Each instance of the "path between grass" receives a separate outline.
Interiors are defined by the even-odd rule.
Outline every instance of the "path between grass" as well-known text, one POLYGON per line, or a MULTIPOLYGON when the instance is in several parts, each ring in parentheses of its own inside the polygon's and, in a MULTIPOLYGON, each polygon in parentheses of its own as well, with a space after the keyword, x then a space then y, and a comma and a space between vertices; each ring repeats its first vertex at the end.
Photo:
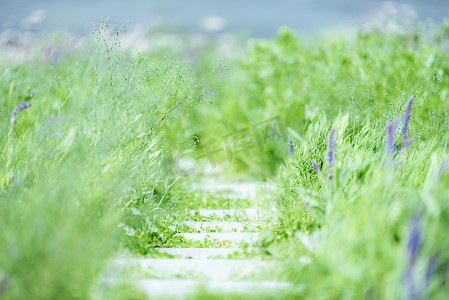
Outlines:
POLYGON ((203 299, 214 296, 221 298, 230 298, 241 297, 246 298, 275 297, 292 287, 292 283, 276 280, 269 270, 279 269, 281 262, 273 260, 268 260, 248 250, 257 243, 261 229, 274 220, 275 215, 271 206, 258 204, 257 190, 263 190, 262 184, 248 183, 237 184, 217 184, 197 185, 193 188, 209 193, 216 191, 220 197, 245 200, 240 203, 246 203, 244 208, 239 207, 238 201, 234 201, 233 208, 209 209, 192 209, 190 213, 194 221, 189 217, 170 228, 179 232, 174 236, 183 237, 183 241, 172 248, 158 248, 156 256, 140 258, 136 257, 117 259, 117 263, 122 267, 131 268, 138 274, 133 282, 151 298, 170 299, 203 299), (192 247, 191 241, 200 241, 200 247, 192 247), (247 201, 251 201, 252 206, 248 208, 247 201))

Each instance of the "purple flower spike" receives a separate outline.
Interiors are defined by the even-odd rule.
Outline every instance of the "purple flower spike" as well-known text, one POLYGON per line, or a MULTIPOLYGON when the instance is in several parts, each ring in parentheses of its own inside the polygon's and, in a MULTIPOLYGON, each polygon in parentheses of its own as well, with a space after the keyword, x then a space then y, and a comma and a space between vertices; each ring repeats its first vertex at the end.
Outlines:
POLYGON ((20 111, 21 111, 30 107, 33 104, 30 102, 25 102, 21 104, 16 108, 20 111))
POLYGON ((59 48, 54 54, 53 62, 56 64, 58 63, 61 55, 61 51, 59 48))
POLYGON ((420 225, 420 217, 416 217, 413 223, 412 230, 411 230, 408 244, 408 248, 410 255, 410 267, 412 268, 415 264, 417 257, 419 253, 419 246, 421 234, 419 229, 420 225))
POLYGON ((434 256, 429 260, 426 272, 426 284, 429 285, 431 280, 432 280, 436 268, 438 263, 438 256, 434 256))
POLYGON ((290 138, 290 142, 289 151, 292 156, 294 153, 294 145, 292 140, 290 138))
POLYGON ((308 213, 310 213, 309 204, 309 202, 305 202, 305 208, 308 213))
POLYGON ((411 110, 414 99, 415 98, 411 97, 406 111, 404 117, 404 123, 402 131, 402 134, 404 142, 407 142, 408 140, 409 124, 411 116, 411 110))
POLYGON ((12 115, 9 119, 12 125, 17 119, 16 116, 18 112, 18 111, 22 111, 30 107, 33 104, 30 102, 25 102, 21 104, 12 111, 12 115))
POLYGON ((334 136, 335 138, 335 128, 332 128, 329 138, 328 149, 328 157, 329 175, 329 179, 330 181, 333 177, 333 167, 335 163, 334 151, 335 145, 334 136))
POLYGON ((387 150, 387 154, 389 155, 391 162, 394 160, 394 156, 396 151, 395 137, 395 133, 398 125, 398 119, 396 119, 393 123, 389 123, 387 126, 387 144, 386 142, 387 150))
POLYGON ((311 162, 313 166, 313 167, 318 174, 322 173, 321 172, 321 170, 319 166, 315 160, 312 160, 311 162))
POLYGON ((420 299, 417 291, 415 282, 414 269, 410 267, 409 267, 404 277, 405 293, 406 296, 405 299, 416 300, 420 299))
POLYGON ((48 46, 45 50, 44 55, 46 60, 49 60, 51 56, 52 51, 52 47, 50 46, 48 46))

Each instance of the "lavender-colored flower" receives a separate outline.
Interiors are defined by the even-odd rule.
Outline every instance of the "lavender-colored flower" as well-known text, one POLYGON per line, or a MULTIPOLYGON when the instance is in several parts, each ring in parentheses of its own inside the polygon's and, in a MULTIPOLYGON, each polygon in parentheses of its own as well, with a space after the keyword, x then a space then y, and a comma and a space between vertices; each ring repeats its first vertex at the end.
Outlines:
POLYGON ((19 111, 23 111, 23 110, 28 108, 33 104, 30 102, 25 102, 21 104, 12 111, 12 115, 9 119, 12 125, 16 120, 17 120, 16 115, 18 112, 19 111))
POLYGON ((355 119, 359 119, 361 117, 357 114, 355 114, 355 119))
POLYGON ((335 145, 334 136, 335 138, 335 128, 332 128, 329 138, 328 149, 328 157, 329 175, 329 179, 330 181, 333 177, 333 167, 335 163, 334 151, 335 145))
POLYGON ((20 111, 21 111, 30 107, 33 104, 30 102, 25 102, 21 104, 20 104, 17 109, 20 111))
POLYGON ((415 98, 411 97, 408 104, 404 117, 404 124, 402 130, 403 141, 404 141, 403 145, 406 149, 409 145, 408 140, 409 126, 411 115, 411 110, 414 99, 415 98))
POLYGON ((312 160, 311 162, 313 167, 318 174, 322 172, 321 171, 320 167, 315 160, 312 160))
POLYGON ((390 162, 392 162, 393 161, 396 150, 395 138, 395 134, 398 124, 398 119, 397 119, 392 123, 388 123, 387 128, 387 144, 386 142, 387 149, 387 153, 390 158, 390 162))
POLYGON ((404 298, 407 299, 414 300, 418 300, 419 298, 419 293, 416 287, 415 281, 414 270, 412 267, 409 267, 403 279, 403 281, 405 288, 404 293, 405 291, 404 298))
POLYGON ((294 153, 294 145, 292 140, 290 138, 290 142, 289 151, 292 156, 294 153))
POLYGON ((305 203, 305 208, 308 213, 310 212, 309 206, 309 202, 307 200, 305 203))
POLYGON ((438 256, 434 256, 429 260, 426 272, 426 284, 429 285, 431 280, 432 280, 436 268, 438 263, 439 258, 438 256))
POLYGON ((54 54, 53 61, 56 65, 58 63, 62 52, 60 49, 57 49, 54 54))
POLYGON ((419 217, 415 217, 409 237, 408 248, 410 256, 410 267, 414 267, 418 255, 420 250, 419 247, 420 240, 421 236, 419 228, 420 226, 420 217, 418 216, 419 217))
POLYGON ((52 47, 50 46, 49 46, 45 49, 44 56, 46 60, 49 60, 50 59, 52 51, 52 47))

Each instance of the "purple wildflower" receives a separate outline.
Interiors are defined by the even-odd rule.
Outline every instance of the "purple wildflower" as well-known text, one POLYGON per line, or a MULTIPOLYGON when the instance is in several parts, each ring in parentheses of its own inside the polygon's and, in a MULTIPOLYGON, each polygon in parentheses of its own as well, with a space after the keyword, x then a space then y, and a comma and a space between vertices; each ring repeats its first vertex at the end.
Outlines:
POLYGON ((58 63, 62 52, 60 49, 57 49, 54 54, 53 61, 56 65, 58 63))
POLYGON ((415 282, 414 269, 411 267, 408 268, 403 280, 404 280, 406 299, 418 299, 418 293, 415 286, 415 282))
POLYGON ((429 260, 426 272, 426 284, 429 285, 431 280, 432 280, 436 268, 438 263, 438 256, 434 256, 429 260))
POLYGON ((315 160, 312 160, 311 162, 313 167, 318 174, 322 173, 321 172, 321 170, 319 166, 315 160))
POLYGON ((16 115, 18 111, 23 111, 23 110, 28 108, 33 104, 30 102, 25 102, 21 104, 12 111, 12 115, 9 119, 12 125, 16 120, 17 120, 16 115))
POLYGON ((412 268, 414 265, 417 259, 417 257, 419 253, 419 245, 421 236, 419 228, 420 226, 420 217, 415 217, 410 235, 408 244, 408 248, 410 255, 410 267, 412 268))
POLYGON ((294 153, 294 145, 292 140, 290 138, 290 142, 289 151, 292 156, 294 153))
POLYGON ((308 213, 310 212, 309 206, 309 202, 307 200, 305 203, 305 208, 308 213))
POLYGON ((402 129, 403 143, 403 147, 407 149, 410 144, 408 141, 409 126, 411 115, 411 110, 414 99, 412 96, 409 101, 409 103, 404 116, 404 124, 402 129))
POLYGON ((418 292, 416 288, 415 279, 414 272, 415 274, 415 264, 419 251, 420 234, 419 230, 420 218, 415 216, 410 234, 407 248, 410 255, 410 261, 408 266, 407 271, 404 277, 404 283, 406 288, 405 290, 407 299, 418 299, 418 292))
POLYGON ((396 150, 395 138, 395 134, 398 124, 398 119, 397 119, 392 123, 388 123, 387 128, 387 144, 386 142, 387 150, 387 154, 389 155, 391 162, 393 161, 396 150))
POLYGON ((361 117, 357 114, 355 114, 355 119, 359 119, 361 117))
POLYGON ((30 102, 25 102, 21 104, 16 108, 20 111, 21 111, 30 107, 33 104, 30 102))
POLYGON ((328 157, 329 175, 329 179, 330 181, 333 177, 333 167, 335 163, 334 151, 335 145, 334 137, 335 135, 335 128, 332 128, 329 138, 328 151, 328 157))
POLYGON ((52 51, 52 47, 50 46, 49 46, 45 49, 44 56, 46 60, 49 60, 50 59, 52 51))

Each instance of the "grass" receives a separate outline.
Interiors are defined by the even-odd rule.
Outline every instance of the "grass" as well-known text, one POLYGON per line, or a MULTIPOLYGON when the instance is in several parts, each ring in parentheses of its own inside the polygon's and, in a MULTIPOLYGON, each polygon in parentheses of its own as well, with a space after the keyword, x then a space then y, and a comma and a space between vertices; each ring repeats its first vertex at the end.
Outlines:
POLYGON ((163 129, 170 123, 177 108, 195 97, 189 68, 181 63, 161 61, 141 56, 130 57, 110 39, 107 25, 103 25, 96 34, 100 44, 88 44, 84 50, 65 51, 57 63, 36 57, 24 64, 2 64, 0 71, 0 115, 4 117, 0 125, 1 137, 0 182, 1 186, 0 217, 0 254, 3 258, 0 263, 1 296, 6 299, 89 298, 92 282, 96 282, 106 258, 115 252, 121 243, 121 230, 116 226, 120 222, 132 222, 133 212, 145 204, 148 211, 154 209, 166 188, 169 176, 164 172, 163 159, 171 150, 164 144, 163 129), (10 123, 11 111, 24 101, 32 103, 31 107, 18 112, 14 123, 10 123))
MULTIPOLYGON (((0 63, 0 150, 0 258, 0 297, 10 299, 93 298, 129 298, 127 291, 139 299, 142 295, 124 282, 121 287, 101 283, 108 258, 122 251, 152 256, 155 247, 221 247, 235 244, 217 245, 216 241, 187 242, 168 227, 185 219, 204 220, 200 215, 190 216, 189 209, 205 208, 254 207, 254 202, 246 199, 224 199, 219 195, 202 194, 188 189, 193 177, 179 177, 173 166, 184 151, 196 159, 206 151, 207 143, 215 139, 217 147, 224 147, 225 137, 239 132, 255 144, 257 137, 253 127, 277 116, 282 122, 265 124, 259 146, 231 154, 224 150, 214 158, 223 175, 271 180, 277 188, 262 206, 275 202, 279 213, 277 221, 261 231, 261 238, 255 246, 241 247, 287 262, 276 273, 279 278, 296 282, 295 291, 285 296, 318 299, 374 299, 421 298, 444 299, 448 292, 449 256, 446 229, 448 225, 448 125, 447 104, 449 93, 448 20, 426 33, 416 26, 395 34, 374 29, 361 31, 353 40, 341 38, 303 42, 289 29, 282 29, 276 39, 252 41, 224 66, 209 47, 201 50, 207 53, 194 70, 182 59, 163 58, 148 54, 132 55, 121 48, 115 32, 103 23, 93 37, 97 39, 80 49, 72 49, 62 41, 58 60, 41 54, 46 45, 37 45, 30 60, 24 64, 0 63)), ((241 220, 228 215, 218 220, 241 220)))

